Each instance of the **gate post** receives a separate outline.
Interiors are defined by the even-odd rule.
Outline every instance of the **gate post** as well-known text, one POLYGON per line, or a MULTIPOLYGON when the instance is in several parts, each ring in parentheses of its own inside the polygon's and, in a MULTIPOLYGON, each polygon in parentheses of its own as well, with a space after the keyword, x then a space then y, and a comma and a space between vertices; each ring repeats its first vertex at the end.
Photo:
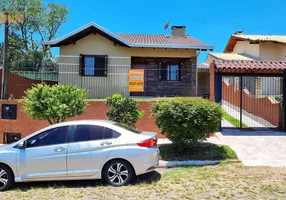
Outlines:
POLYGON ((215 101, 216 103, 220 103, 221 105, 222 95, 222 77, 220 73, 215 73, 215 89, 214 87, 215 91, 215 101))
POLYGON ((240 91, 240 129, 242 129, 242 122, 243 118, 242 120, 242 115, 243 109, 242 108, 243 104, 242 103, 243 99, 242 94, 243 96, 243 78, 244 77, 240 76, 240 87, 239 85, 240 91))
POLYGON ((283 100, 282 104, 283 108, 283 131, 286 131, 286 74, 284 71, 283 76, 283 100))
MULTIPOLYGON (((215 85, 214 89, 215 97, 215 102, 220 104, 221 106, 222 101, 221 103, 222 97, 222 77, 220 73, 215 73, 215 79, 214 83, 215 85)), ((220 125, 219 129, 220 131, 222 130, 221 127, 221 123, 220 121, 220 125)))

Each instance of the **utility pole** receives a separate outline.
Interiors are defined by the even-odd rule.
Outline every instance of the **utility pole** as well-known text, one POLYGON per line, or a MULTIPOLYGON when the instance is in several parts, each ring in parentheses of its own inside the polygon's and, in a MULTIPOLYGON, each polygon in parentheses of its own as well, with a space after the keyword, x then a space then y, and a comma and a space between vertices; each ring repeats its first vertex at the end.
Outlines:
POLYGON ((1 99, 6 99, 7 97, 7 79, 8 61, 8 24, 9 26, 8 18, 8 14, 6 11, 4 14, 4 24, 5 28, 4 33, 4 56, 3 60, 2 77, 1 95, 1 99))

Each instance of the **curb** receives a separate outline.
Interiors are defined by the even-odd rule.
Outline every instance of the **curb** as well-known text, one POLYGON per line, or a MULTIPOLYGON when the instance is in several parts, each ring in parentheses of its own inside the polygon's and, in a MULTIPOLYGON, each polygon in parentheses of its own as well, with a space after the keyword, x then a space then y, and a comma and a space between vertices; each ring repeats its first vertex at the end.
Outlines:
POLYGON ((159 166, 158 164, 157 168, 167 168, 183 166, 198 166, 215 165, 221 163, 241 163, 241 161, 237 159, 232 159, 228 160, 196 160, 178 161, 169 161, 159 160, 159 166))
POLYGON ((198 166, 213 165, 217 164, 221 161, 219 160, 196 160, 180 161, 166 161, 160 160, 157 168, 166 168, 178 166, 198 166))

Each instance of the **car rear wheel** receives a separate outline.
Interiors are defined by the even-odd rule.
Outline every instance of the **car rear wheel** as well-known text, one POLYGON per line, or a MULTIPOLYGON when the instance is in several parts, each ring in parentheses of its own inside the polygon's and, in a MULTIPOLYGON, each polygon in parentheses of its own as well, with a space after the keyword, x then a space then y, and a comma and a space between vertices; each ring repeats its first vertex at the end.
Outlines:
POLYGON ((104 170, 104 180, 108 183, 114 186, 123 186, 129 184, 129 183, 132 179, 134 176, 133 168, 132 167, 128 162, 121 160, 114 160, 107 164, 107 165, 104 170))
POLYGON ((0 191, 4 191, 9 189, 12 185, 14 182, 14 176, 12 171, 11 170, 11 169, 4 165, 0 165, 0 191))

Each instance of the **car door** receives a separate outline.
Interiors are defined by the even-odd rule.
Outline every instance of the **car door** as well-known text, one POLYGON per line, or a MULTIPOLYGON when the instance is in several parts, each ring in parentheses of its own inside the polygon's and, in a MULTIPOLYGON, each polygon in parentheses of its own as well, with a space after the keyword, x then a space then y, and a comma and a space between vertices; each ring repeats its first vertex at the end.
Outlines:
POLYGON ((61 126, 63 127, 52 128, 44 131, 30 138, 26 142, 26 149, 20 149, 17 159, 17 169, 22 179, 42 179, 58 177, 67 177, 66 157, 68 145, 66 141, 69 128, 69 126, 61 126))
POLYGON ((69 144, 68 149, 67 160, 68 176, 91 176, 95 174, 100 170, 103 163, 107 157, 114 145, 116 141, 116 139, 120 134, 113 130, 103 126, 97 125, 77 125, 74 136, 74 142, 69 144))

